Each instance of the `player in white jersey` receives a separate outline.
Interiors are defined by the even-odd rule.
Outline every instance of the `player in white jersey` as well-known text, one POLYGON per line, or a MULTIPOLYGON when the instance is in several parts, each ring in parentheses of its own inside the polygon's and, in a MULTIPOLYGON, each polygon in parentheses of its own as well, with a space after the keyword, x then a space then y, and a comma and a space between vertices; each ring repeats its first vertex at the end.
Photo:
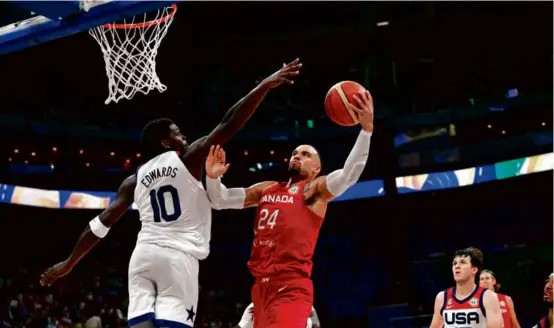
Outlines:
POLYGON ((483 264, 483 255, 481 251, 475 248, 467 248, 455 252, 452 268, 454 279, 456 283, 455 287, 439 292, 436 298, 434 308, 434 313, 430 328, 502 328, 503 324, 499 301, 496 294, 492 291, 479 287, 476 283, 476 277, 483 264))
MULTIPOLYGON (((254 304, 250 303, 246 308, 239 323, 233 328, 254 328, 254 317, 253 319, 254 304)), ((320 322, 316 310, 312 305, 312 309, 310 315, 307 320, 306 328, 321 328, 320 322)))
POLYGON ((91 220, 77 242, 73 251, 67 259, 49 268, 41 277, 41 285, 51 285, 55 280, 68 274, 77 263, 106 235, 113 224, 118 221, 135 201, 142 225, 138 236, 137 243, 129 264, 129 301, 128 322, 130 327, 147 328, 167 326, 182 328, 194 326, 198 297, 198 261, 207 257, 209 252, 211 217, 210 202, 201 182, 203 164, 211 145, 226 143, 247 121, 259 105, 269 90, 284 83, 293 84, 292 78, 298 75, 302 64, 296 59, 265 79, 253 90, 230 109, 221 122, 210 134, 189 145, 177 126, 170 119, 157 119, 144 126, 141 138, 147 154, 151 159, 138 169, 137 173, 125 179, 118 190, 116 198, 101 214, 91 220))

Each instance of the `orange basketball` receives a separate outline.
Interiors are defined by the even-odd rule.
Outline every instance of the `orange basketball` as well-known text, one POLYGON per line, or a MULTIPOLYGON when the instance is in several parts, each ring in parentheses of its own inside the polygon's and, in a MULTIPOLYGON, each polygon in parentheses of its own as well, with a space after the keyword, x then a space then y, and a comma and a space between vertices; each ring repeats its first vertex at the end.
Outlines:
POLYGON ((353 126, 359 123, 355 113, 349 110, 348 105, 347 107, 348 102, 356 106, 357 104, 353 97, 354 94, 362 95, 366 90, 363 86, 356 82, 350 81, 342 81, 331 87, 328 92, 325 99, 325 107, 327 116, 335 123, 342 126, 353 126))

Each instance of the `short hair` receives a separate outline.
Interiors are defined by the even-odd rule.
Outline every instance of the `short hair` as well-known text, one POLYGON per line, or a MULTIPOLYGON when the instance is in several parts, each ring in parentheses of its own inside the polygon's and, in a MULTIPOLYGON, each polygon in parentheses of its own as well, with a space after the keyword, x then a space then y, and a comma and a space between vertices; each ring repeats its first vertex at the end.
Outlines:
POLYGON ((151 121, 145 125, 141 133, 141 142, 143 146, 147 152, 156 153, 161 151, 162 149, 161 141, 166 138, 167 138, 170 132, 170 126, 174 124, 172 120, 168 118, 159 118, 151 121))
POLYGON ((476 248, 470 247, 464 249, 458 250, 455 252, 454 257, 469 257, 472 267, 476 267, 479 271, 482 269, 483 265, 483 255, 482 251, 476 248))

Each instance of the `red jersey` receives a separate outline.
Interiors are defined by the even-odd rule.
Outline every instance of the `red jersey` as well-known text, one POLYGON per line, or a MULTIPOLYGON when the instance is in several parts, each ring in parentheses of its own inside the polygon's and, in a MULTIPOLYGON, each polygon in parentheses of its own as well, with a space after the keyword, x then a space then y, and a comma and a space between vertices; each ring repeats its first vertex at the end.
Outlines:
POLYGON ((450 288, 444 291, 444 302, 441 310, 441 314, 444 320, 444 328, 457 328, 461 327, 474 328, 487 328, 486 315, 483 303, 484 294, 487 289, 477 286, 476 286, 475 290, 465 298, 460 300, 455 297, 456 288, 450 288))
POLYGON ((511 313, 512 309, 509 305, 507 300, 507 296, 503 294, 497 293, 498 299, 500 306, 501 311, 504 325, 503 327, 506 328, 512 328, 513 326, 511 320, 511 313))
POLYGON ((552 323, 551 323, 549 318, 549 314, 548 314, 542 318, 536 326, 538 328, 548 328, 552 327, 552 323))
POLYGON ((312 269, 312 258, 323 219, 312 212, 305 202, 303 194, 304 188, 308 181, 303 181, 287 188, 287 183, 276 183, 268 187, 262 192, 254 224, 254 239, 248 266, 252 274, 257 278, 269 277, 285 273, 299 274, 304 277, 310 277, 312 269))

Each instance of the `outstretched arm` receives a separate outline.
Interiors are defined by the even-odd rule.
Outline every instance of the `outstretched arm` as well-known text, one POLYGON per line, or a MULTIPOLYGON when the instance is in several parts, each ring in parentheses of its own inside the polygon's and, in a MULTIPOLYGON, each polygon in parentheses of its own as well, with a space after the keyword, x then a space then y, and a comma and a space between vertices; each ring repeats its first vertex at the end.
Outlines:
POLYGON ((225 115, 222 120, 208 136, 202 138, 190 145, 189 149, 183 157, 184 160, 193 159, 194 161, 201 160, 207 155, 209 147, 215 144, 224 144, 230 140, 245 124, 250 118, 258 107, 270 89, 272 89, 284 83, 293 84, 292 78, 299 74, 299 71, 302 66, 298 58, 292 62, 283 66, 281 69, 265 79, 247 95, 230 108, 225 115))
POLYGON ((358 181, 365 167, 369 153, 371 137, 373 132, 373 103, 370 95, 367 91, 358 97, 356 94, 354 97, 359 106, 350 106, 351 110, 356 113, 362 127, 355 144, 348 157, 343 168, 335 171, 326 176, 319 177, 312 182, 317 187, 315 188, 317 195, 327 201, 331 201, 334 198, 339 196, 358 181))
POLYGON ((276 182, 272 181, 267 181, 258 183, 246 188, 226 188, 221 182, 221 178, 214 179, 207 177, 206 180, 207 192, 212 208, 217 210, 226 209, 239 209, 257 206, 259 203, 263 190, 276 182))
POLYGON ((55 280, 68 274, 77 263, 103 238, 107 235, 111 226, 121 218, 128 208, 133 202, 134 196, 134 191, 136 184, 136 176, 134 175, 125 179, 119 188, 115 201, 108 206, 102 213, 90 221, 78 240, 71 254, 66 260, 51 267, 41 277, 41 285, 51 285, 55 280))
POLYGON ((248 188, 226 188, 221 182, 221 177, 228 169, 230 164, 226 163, 225 152, 219 145, 214 147, 213 144, 210 148, 205 164, 206 178, 206 186, 208 195, 212 208, 219 210, 222 209, 240 209, 259 205, 260 198, 263 191, 269 186, 275 182, 271 181, 267 181, 255 184, 248 188))

